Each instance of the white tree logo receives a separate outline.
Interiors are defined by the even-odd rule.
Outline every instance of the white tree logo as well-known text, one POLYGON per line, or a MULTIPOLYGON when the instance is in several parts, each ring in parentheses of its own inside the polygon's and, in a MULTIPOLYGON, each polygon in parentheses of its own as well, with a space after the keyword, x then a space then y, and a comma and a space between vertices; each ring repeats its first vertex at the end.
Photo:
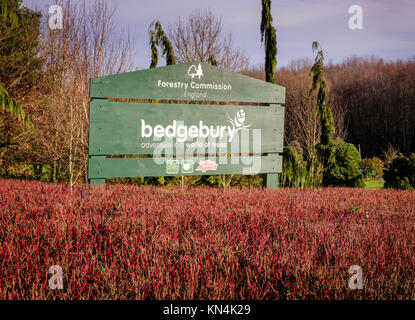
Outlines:
POLYGON ((244 128, 249 128, 252 124, 252 123, 248 125, 244 125, 244 123, 246 119, 246 115, 243 109, 239 109, 235 117, 233 119, 227 115, 228 121, 229 122, 232 124, 233 128, 233 133, 230 138, 229 141, 230 142, 232 141, 234 134, 238 131, 243 129, 244 128))
POLYGON ((199 62, 197 69, 195 65, 191 65, 188 70, 188 75, 191 76, 192 79, 196 76, 200 77, 198 78, 200 79, 203 75, 203 71, 200 63, 199 62))

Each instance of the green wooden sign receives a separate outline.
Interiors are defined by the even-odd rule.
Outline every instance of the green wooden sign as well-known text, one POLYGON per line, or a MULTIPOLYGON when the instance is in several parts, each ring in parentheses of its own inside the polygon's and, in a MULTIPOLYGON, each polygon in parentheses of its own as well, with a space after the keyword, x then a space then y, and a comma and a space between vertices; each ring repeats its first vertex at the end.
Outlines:
POLYGON ((90 97, 89 161, 88 176, 91 183, 98 184, 105 183, 105 178, 153 176, 217 174, 248 174, 267 173, 267 186, 277 186, 277 173, 282 171, 283 132, 284 128, 284 108, 285 88, 239 74, 217 68, 204 63, 193 62, 182 64, 90 79, 90 97))

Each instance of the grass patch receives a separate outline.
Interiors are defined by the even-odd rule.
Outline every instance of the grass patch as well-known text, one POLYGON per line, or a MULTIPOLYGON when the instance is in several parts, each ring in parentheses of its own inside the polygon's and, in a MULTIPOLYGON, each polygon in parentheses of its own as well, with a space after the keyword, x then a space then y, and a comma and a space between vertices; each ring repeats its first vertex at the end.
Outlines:
POLYGON ((384 181, 380 180, 365 180, 365 189, 378 189, 383 188, 384 184, 384 181))

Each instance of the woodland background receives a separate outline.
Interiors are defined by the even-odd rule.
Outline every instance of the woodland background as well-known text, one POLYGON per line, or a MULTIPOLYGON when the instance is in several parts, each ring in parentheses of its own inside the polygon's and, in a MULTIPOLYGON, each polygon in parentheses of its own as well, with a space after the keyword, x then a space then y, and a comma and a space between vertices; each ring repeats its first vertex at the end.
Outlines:
MULTIPOLYGON (((0 26, 0 84, 12 99, 18 102, 33 126, 25 124, 24 117, 17 117, 10 112, 5 101, 0 109, 0 177, 22 177, 52 181, 85 182, 88 156, 88 93, 89 78, 135 70, 133 65, 134 51, 148 49, 148 43, 133 44, 132 30, 118 28, 114 21, 115 6, 109 1, 87 1, 82 5, 76 6, 66 1, 61 3, 64 11, 62 30, 48 28, 48 17, 38 12, 22 7, 19 0, 0 0, 2 11, 0 26), (19 19, 13 23, 8 14, 11 10, 18 14, 19 19)), ((325 63, 324 67, 328 88, 327 104, 331 107, 336 128, 335 135, 355 145, 361 151, 361 158, 380 157, 399 151, 409 155, 415 148, 415 55, 410 60, 385 61, 379 58, 353 56, 337 64, 325 63)), ((192 15, 172 26, 165 27, 165 34, 170 40, 175 53, 176 63, 197 60, 207 62, 214 56, 217 64, 221 67, 260 79, 265 79, 264 67, 250 65, 248 56, 234 45, 231 35, 224 32, 221 19, 215 16, 209 11, 196 11, 192 15)), ((285 144, 300 147, 305 158, 311 157, 314 148, 320 137, 320 126, 316 109, 316 93, 310 94, 312 83, 310 72, 313 62, 311 49, 309 58, 293 61, 287 66, 278 67, 275 75, 277 84, 286 87, 285 144)))

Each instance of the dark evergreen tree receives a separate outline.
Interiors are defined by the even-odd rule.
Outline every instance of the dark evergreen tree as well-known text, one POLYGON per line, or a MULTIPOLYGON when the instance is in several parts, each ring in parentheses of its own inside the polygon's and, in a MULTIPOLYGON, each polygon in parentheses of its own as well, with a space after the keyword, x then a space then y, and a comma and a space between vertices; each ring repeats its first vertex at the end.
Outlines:
POLYGON ((211 55, 208 60, 209 63, 213 66, 218 66, 219 64, 215 55, 211 55))
POLYGON ((156 68, 158 61, 158 51, 157 46, 161 46, 163 50, 163 55, 165 56, 167 65, 172 65, 176 64, 176 59, 175 59, 173 47, 167 36, 164 31, 159 21, 155 21, 150 24, 149 33, 149 43, 152 51, 150 68, 156 68))
POLYGON ((0 112, 3 112, 0 118, 0 124, 7 122, 6 128, 7 134, 0 132, 0 147, 6 147, 17 143, 13 141, 11 131, 13 131, 10 125, 14 122, 4 112, 21 119, 27 126, 32 127, 32 122, 25 112, 22 107, 17 101, 39 83, 41 72, 42 60, 39 56, 39 45, 38 41, 39 35, 40 13, 31 10, 21 6, 21 0, 0 0, 0 112))
MULTIPOLYGON (((315 62, 312 67, 310 73, 312 77, 312 87, 310 90, 310 95, 318 88, 317 97, 317 113, 320 115, 321 131, 319 150, 324 168, 328 168, 331 155, 333 152, 333 143, 332 138, 335 131, 334 123, 331 109, 326 105, 327 87, 324 72, 324 56, 322 48, 318 42, 313 42, 312 47, 313 52, 317 51, 315 62)), ((323 185, 327 184, 325 177, 323 171, 323 185)))
POLYGON ((415 153, 413 153, 408 157, 407 157, 400 153, 396 158, 394 158, 388 167, 384 175, 385 184, 385 188, 408 189, 415 189, 415 153))
POLYGON ((310 94, 318 88, 317 99, 317 111, 320 116, 321 127, 322 133, 321 131, 320 143, 323 145, 328 145, 331 140, 332 140, 335 129, 332 113, 330 108, 325 104, 327 95, 327 87, 325 78, 324 73, 324 56, 323 51, 321 47, 318 42, 313 42, 312 46, 313 52, 317 50, 317 55, 315 59, 315 62, 311 69, 310 73, 312 77, 312 87, 310 90, 310 94))
POLYGON ((323 177, 322 181, 324 186, 330 186, 364 187, 363 174, 360 171, 360 159, 359 154, 356 148, 353 144, 347 143, 339 138, 333 141, 333 136, 335 132, 335 128, 332 113, 330 107, 326 105, 327 91, 327 87, 324 72, 324 56, 322 48, 318 42, 313 42, 312 46, 313 52, 317 50, 317 54, 314 65, 312 66, 310 74, 312 77, 312 87, 310 90, 310 94, 318 89, 317 96, 317 111, 320 117, 321 129, 320 143, 316 146, 317 152, 323 164, 323 177))
POLYGON ((262 0, 262 15, 260 28, 261 34, 261 40, 264 44, 265 50, 265 71, 266 81, 272 83, 276 83, 275 77, 276 65, 277 43, 276 31, 272 24, 273 20, 271 12, 271 0, 262 0))

